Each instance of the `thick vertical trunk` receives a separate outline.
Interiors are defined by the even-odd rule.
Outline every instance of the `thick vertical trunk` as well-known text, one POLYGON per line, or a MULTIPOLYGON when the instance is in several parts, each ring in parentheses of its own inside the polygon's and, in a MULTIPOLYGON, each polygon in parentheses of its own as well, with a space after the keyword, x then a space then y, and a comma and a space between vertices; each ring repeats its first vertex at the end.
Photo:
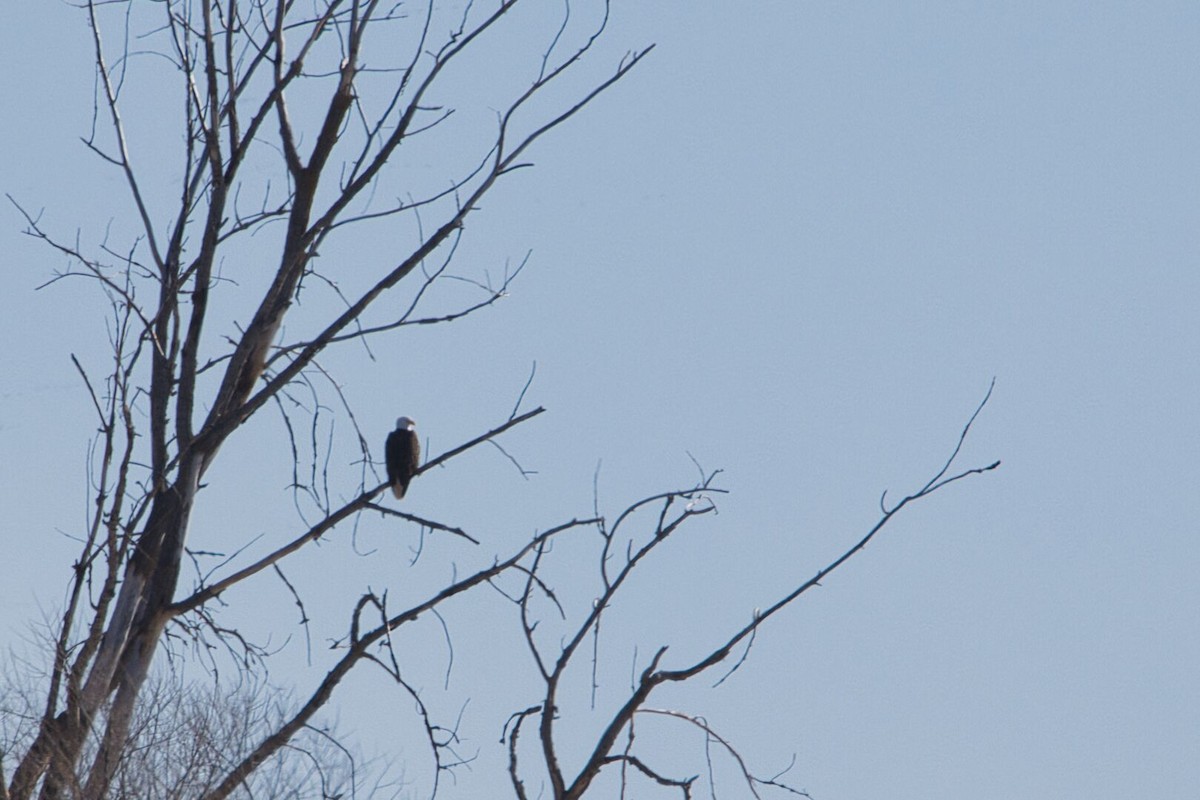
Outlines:
POLYGON ((12 800, 26 800, 32 793, 38 776, 45 771, 40 797, 44 800, 72 797, 103 798, 120 762, 139 694, 150 669, 167 618, 165 612, 175 594, 191 509, 198 482, 200 458, 192 456, 182 464, 176 482, 157 495, 129 564, 100 647, 81 691, 68 698, 67 709, 47 726, 14 776, 12 800), (105 731, 81 791, 77 781, 77 767, 102 705, 116 693, 105 715, 105 731))

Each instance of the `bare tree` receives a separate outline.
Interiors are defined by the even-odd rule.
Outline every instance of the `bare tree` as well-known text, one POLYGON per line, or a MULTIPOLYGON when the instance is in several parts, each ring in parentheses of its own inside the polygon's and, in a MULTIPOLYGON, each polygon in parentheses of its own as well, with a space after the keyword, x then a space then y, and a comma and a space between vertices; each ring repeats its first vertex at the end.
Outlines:
MULTIPOLYGON (((145 683, 130 726, 130 736, 112 780, 109 796, 151 799, 203 797, 220 783, 229 769, 257 744, 264 734, 281 724, 293 702, 288 694, 245 671, 232 683, 190 680, 175 666, 157 669, 145 683)), ((404 775, 387 764, 375 763, 341 744, 336 731, 325 725, 306 727, 245 782, 244 795, 280 798, 323 798, 367 792, 370 796, 391 796, 404 775)), ((38 683, 29 672, 33 662, 20 663, 14 658, 0 676, 0 753, 22 752, 36 733, 39 704, 30 689, 38 683)), ((87 749, 85 756, 95 756, 94 749, 87 749)))
MULTIPOLYGON (((352 500, 335 504, 324 487, 340 478, 298 452, 298 416, 319 414, 323 405, 299 401, 327 374, 322 358, 409 326, 452 322, 502 298, 519 268, 454 309, 427 312, 433 288, 453 278, 447 270, 470 216, 502 177, 527 165, 528 150, 628 74, 651 49, 632 50, 583 88, 560 89, 588 61, 608 22, 607 1, 566 8, 552 25, 527 1, 410 6, 362 0, 175 0, 148 5, 122 0, 90 0, 83 5, 93 34, 97 82, 96 121, 85 145, 123 176, 137 228, 121 246, 111 237, 90 248, 58 235, 21 206, 30 234, 66 256, 71 266, 50 282, 81 276, 98 284, 109 300, 112 355, 102 378, 76 360, 100 425, 93 467, 94 504, 55 639, 44 698, 19 751, 0 754, 5 799, 125 796, 140 733, 163 721, 146 715, 153 664, 169 634, 204 650, 222 646, 250 672, 270 654, 235 628, 224 627, 211 610, 228 591, 259 576, 278 575, 288 559, 368 510, 477 543, 465 529, 375 503, 385 485, 373 470, 370 449, 335 381, 328 384, 359 442, 361 468, 352 500), (204 531, 188 532, 206 474, 244 423, 271 405, 281 411, 296 459, 291 483, 319 513, 286 544, 255 553, 252 543, 184 588, 179 579, 189 557, 204 550, 204 531), (451 133, 455 110, 444 104, 446 76, 490 41, 521 40, 545 31, 524 83, 510 89, 485 138, 451 133), (142 78, 154 92, 165 78, 139 59, 171 65, 179 149, 171 168, 141 163, 126 121, 142 78), (418 232, 411 251, 366 276, 320 258, 352 232, 403 224, 418 232), (421 180, 405 153, 431 138, 448 155, 440 182, 421 180), (323 286, 343 303, 340 311, 318 320, 298 312, 297 300, 308 286, 323 286), (274 266, 264 279, 240 274, 238 289, 218 296, 223 264, 261 263, 268 256, 274 266), (380 300, 404 290, 407 300, 399 312, 380 311, 380 300)), ((954 470, 955 451, 944 467, 918 491, 883 509, 878 525, 840 558, 732 632, 716 632, 706 656, 671 666, 664 646, 641 668, 625 701, 611 711, 581 766, 564 767, 556 722, 565 672, 595 664, 601 622, 630 575, 691 519, 712 512, 716 476, 635 502, 610 523, 599 510, 543 529, 492 563, 398 608, 387 596, 360 590, 334 664, 301 700, 243 732, 236 759, 208 764, 196 795, 215 800, 251 791, 257 773, 309 729, 347 674, 365 662, 383 667, 414 704, 439 776, 459 763, 453 731, 437 722, 403 672, 392 634, 467 593, 497 590, 513 603, 544 692, 539 702, 515 712, 504 732, 512 790, 523 799, 532 779, 556 798, 582 798, 606 770, 626 782, 643 778, 691 797, 693 778, 667 775, 634 745, 637 720, 656 715, 696 729, 735 757, 752 792, 768 787, 791 791, 775 778, 755 777, 729 743, 697 716, 647 705, 657 688, 740 663, 761 626, 859 550, 900 510, 961 478, 996 467, 954 470), (552 541, 594 533, 596 592, 582 614, 561 600, 548 574, 552 541), (560 637, 542 637, 538 627, 549 610, 562 616, 560 637)), ((491 428, 427 460, 420 471, 437 467, 543 413, 518 404, 491 428)), ((200 720, 197 740, 212 735, 200 720)))

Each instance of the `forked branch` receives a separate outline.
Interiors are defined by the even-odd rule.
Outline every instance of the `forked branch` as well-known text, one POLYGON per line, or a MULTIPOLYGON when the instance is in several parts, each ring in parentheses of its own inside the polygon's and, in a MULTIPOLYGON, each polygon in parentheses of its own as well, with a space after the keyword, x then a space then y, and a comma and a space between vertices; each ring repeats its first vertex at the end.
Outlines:
MULTIPOLYGON (((1000 466, 999 460, 985 466, 951 472, 972 425, 990 398, 992 387, 988 391, 963 428, 952 454, 940 470, 919 489, 890 508, 883 506, 881 518, 863 537, 810 578, 763 610, 756 610, 748 623, 733 632, 705 655, 689 665, 673 669, 665 669, 660 666, 667 653, 665 646, 658 649, 648 666, 643 669, 627 699, 605 725, 591 753, 573 781, 556 786, 556 797, 580 799, 606 766, 616 763, 637 766, 628 760, 628 753, 619 757, 613 753, 619 736, 632 725, 635 715, 644 711, 645 704, 655 690, 664 684, 686 682, 726 660, 740 644, 752 638, 766 621, 786 608, 857 554, 904 508, 963 478, 992 471, 1000 466)), ((628 570, 659 540, 658 534, 664 530, 664 515, 660 515, 654 538, 628 559, 624 567, 611 579, 605 578, 606 591, 588 618, 588 625, 597 624, 598 616, 611 601, 612 593, 626 579, 628 570)), ((542 712, 542 736, 553 737, 552 705, 561 669, 566 667, 563 662, 547 681, 547 702, 542 712)), ((543 742, 552 785, 558 768, 553 741, 543 742)), ((563 655, 568 662, 578 641, 572 638, 563 649, 563 655)), ((618 525, 639 506, 635 505, 618 520, 618 525)), ((796 794, 803 794, 796 790, 778 785, 796 794)), ((611 542, 605 541, 606 552, 611 542)))

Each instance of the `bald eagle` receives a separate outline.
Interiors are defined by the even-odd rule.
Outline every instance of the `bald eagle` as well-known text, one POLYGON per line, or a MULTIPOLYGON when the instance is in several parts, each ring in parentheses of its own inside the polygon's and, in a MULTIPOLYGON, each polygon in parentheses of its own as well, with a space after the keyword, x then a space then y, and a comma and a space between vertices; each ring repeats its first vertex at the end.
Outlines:
POLYGON ((385 445, 385 458, 388 481, 396 498, 404 497, 411 479, 419 468, 420 454, 420 445, 415 430, 415 422, 405 415, 397 420, 396 429, 388 435, 385 445))

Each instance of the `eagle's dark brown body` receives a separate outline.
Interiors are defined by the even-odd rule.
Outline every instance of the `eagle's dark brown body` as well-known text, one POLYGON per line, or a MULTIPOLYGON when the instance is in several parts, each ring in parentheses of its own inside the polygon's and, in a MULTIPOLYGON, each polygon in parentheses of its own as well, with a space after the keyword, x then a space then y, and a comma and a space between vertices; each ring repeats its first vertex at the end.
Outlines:
POLYGON ((397 422, 397 428, 388 435, 385 445, 385 459, 388 481, 396 498, 403 498, 407 490, 409 483, 420 467, 420 445, 415 430, 415 423, 407 417, 401 417, 397 422))

